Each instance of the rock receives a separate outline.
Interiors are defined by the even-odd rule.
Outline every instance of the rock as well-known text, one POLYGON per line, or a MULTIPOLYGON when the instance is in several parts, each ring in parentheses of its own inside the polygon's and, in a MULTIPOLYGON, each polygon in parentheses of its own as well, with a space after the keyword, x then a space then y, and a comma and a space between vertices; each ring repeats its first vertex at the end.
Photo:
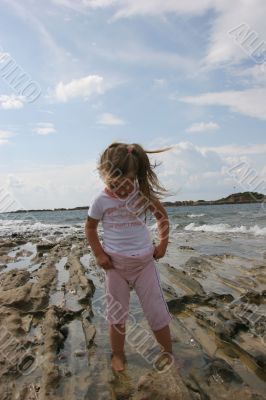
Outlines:
POLYGON ((205 292, 202 286, 198 281, 191 277, 187 275, 185 271, 180 271, 173 267, 168 264, 162 264, 164 265, 167 272, 174 285, 180 286, 190 293, 195 293, 200 295, 204 295, 206 293, 205 292))
POLYGON ((202 295, 198 294, 190 295, 185 295, 181 297, 168 301, 167 303, 170 311, 175 312, 180 312, 184 309, 186 304, 190 304, 209 305, 215 306, 219 305, 220 302, 230 302, 234 300, 233 296, 229 294, 225 294, 209 293, 211 294, 206 294, 202 295))
POLYGON ((182 250, 196 250, 192 247, 188 246, 179 246, 179 249, 182 250))
POLYGON ((68 335, 69 331, 69 329, 67 325, 63 325, 65 326, 61 326, 60 331, 64 337, 64 339, 66 339, 68 335))
POLYGON ((6 267, 7 269, 7 265, 6 264, 2 264, 1 266, 0 264, 0 272, 4 270, 6 267))
POLYGON ((82 350, 75 350, 74 353, 75 356, 78 357, 82 357, 86 356, 86 352, 82 350))
POLYGON ((89 322, 86 318, 83 318, 82 321, 82 325, 85 337, 86 343, 87 348, 90 348, 93 343, 94 338, 96 334, 96 329, 94 325, 89 322))
POLYGON ((206 273, 211 271, 212 269, 212 264, 207 260, 203 257, 196 257, 192 256, 194 257, 190 257, 184 265, 183 269, 190 272, 190 274, 197 276, 202 276, 202 277, 206 276, 206 273))
POLYGON ((53 248, 56 244, 57 243, 40 243, 36 245, 36 247, 37 253, 41 253, 46 252, 53 248))
POLYGON ((11 289, 21 286, 28 282, 30 279, 30 273, 28 270, 24 269, 19 269, 15 268, 1 275, 0 280, 0 286, 1 290, 5 291, 11 289))
POLYGON ((240 301, 257 304, 258 305, 262 304, 266 298, 266 290, 262 291, 261 293, 254 291, 248 290, 242 297, 241 295, 240 301))
POLYGON ((178 373, 174 366, 166 371, 161 373, 155 372, 150 372, 139 379, 138 386, 138 392, 133 395, 132 400, 190 400, 191 397, 187 388, 178 373))

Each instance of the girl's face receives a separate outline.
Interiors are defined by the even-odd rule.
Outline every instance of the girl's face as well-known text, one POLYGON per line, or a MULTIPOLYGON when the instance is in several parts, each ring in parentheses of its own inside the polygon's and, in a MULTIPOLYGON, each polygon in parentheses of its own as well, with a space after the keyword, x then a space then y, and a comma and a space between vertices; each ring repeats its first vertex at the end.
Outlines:
POLYGON ((116 196, 121 198, 125 198, 134 190, 135 186, 135 179, 133 178, 124 177, 124 178, 115 178, 108 182, 107 185, 108 189, 116 196))

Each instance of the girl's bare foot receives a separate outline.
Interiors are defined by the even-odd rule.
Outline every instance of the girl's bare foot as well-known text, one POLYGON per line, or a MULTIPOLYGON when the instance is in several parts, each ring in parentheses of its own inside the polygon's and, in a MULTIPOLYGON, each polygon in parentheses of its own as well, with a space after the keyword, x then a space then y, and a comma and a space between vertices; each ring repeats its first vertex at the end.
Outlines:
POLYGON ((122 354, 112 354, 111 359, 111 364, 114 371, 119 372, 123 371, 124 369, 124 355, 122 354))

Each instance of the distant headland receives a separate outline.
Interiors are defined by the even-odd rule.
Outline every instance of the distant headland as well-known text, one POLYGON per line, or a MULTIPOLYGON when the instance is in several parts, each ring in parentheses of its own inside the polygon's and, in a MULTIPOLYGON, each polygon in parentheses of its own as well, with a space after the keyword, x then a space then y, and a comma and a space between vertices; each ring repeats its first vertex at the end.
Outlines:
MULTIPOLYGON (((260 193, 254 192, 243 192, 241 193, 235 193, 231 194, 227 197, 216 200, 199 200, 193 201, 195 200, 190 200, 170 202, 162 202, 164 206, 168 207, 173 206, 171 207, 178 206, 190 206, 211 205, 234 204, 255 203, 259 203, 266 202, 266 196, 260 193)), ((44 209, 35 209, 25 210, 21 209, 21 210, 12 211, 12 213, 25 212, 34 212, 57 211, 68 211, 87 210, 89 206, 79 206, 72 208, 66 208, 44 209)))

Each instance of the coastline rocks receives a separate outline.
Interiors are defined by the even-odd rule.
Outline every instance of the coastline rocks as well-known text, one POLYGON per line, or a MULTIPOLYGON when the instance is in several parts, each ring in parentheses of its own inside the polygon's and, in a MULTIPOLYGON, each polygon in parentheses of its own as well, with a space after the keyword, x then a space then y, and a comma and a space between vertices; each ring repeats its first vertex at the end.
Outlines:
POLYGON ((172 368, 168 368, 166 372, 159 373, 157 372, 150 372, 140 378, 138 384, 137 389, 137 393, 133 396, 132 400, 190 400, 191 398, 190 394, 186 386, 183 381, 179 375, 175 366, 170 367, 172 368))
POLYGON ((19 269, 15 268, 1 275, 0 276, 0 289, 4 291, 21 286, 28 282, 30 278, 30 272, 25 269, 19 269))
POLYGON ((38 253, 42 253, 46 252, 50 250, 54 247, 55 247, 57 243, 40 243, 36 245, 37 254, 38 253))

